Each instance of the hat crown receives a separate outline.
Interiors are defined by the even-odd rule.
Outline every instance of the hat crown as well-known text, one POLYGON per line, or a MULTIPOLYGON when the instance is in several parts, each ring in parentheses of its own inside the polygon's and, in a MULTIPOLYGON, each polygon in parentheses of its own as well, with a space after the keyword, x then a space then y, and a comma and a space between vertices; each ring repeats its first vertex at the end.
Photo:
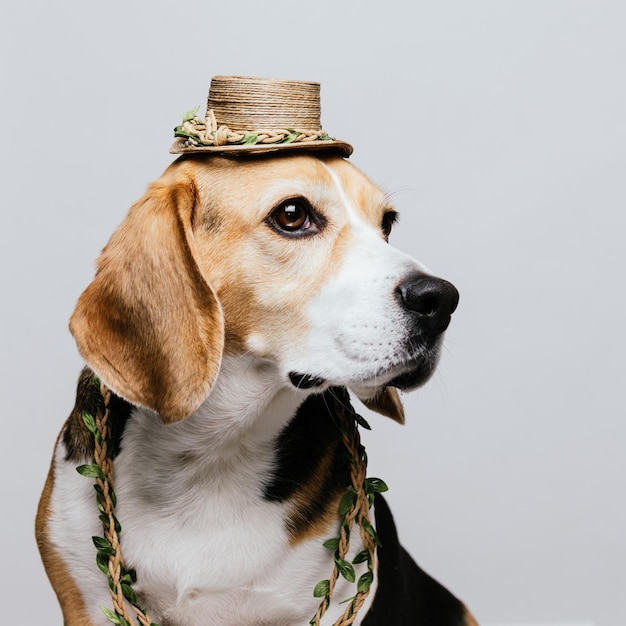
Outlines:
POLYGON ((318 82, 239 76, 218 76, 212 77, 207 104, 207 110, 204 118, 197 116, 197 108, 186 112, 180 125, 174 128, 175 141, 169 152, 176 154, 198 153, 229 156, 268 155, 281 151, 301 151, 333 153, 348 158, 354 149, 346 142, 329 136, 321 127, 320 86, 318 82))
POLYGON ((219 125, 224 125, 235 131, 248 131, 254 129, 294 129, 321 130, 320 84, 315 82, 239 76, 216 76, 212 78, 207 104, 207 110, 212 110, 219 125))

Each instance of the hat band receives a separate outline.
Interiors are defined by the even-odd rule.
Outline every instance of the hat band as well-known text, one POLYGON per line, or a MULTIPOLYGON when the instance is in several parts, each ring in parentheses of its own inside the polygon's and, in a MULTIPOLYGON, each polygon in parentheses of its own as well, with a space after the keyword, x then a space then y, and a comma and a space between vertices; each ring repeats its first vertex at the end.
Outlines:
POLYGON ((184 114, 182 124, 174 129, 175 137, 184 138, 187 147, 202 146, 246 145, 271 144, 310 143, 321 140, 332 140, 327 133, 321 130, 293 129, 265 129, 234 131, 224 125, 218 126, 213 109, 208 109, 204 120, 195 115, 197 109, 184 114))

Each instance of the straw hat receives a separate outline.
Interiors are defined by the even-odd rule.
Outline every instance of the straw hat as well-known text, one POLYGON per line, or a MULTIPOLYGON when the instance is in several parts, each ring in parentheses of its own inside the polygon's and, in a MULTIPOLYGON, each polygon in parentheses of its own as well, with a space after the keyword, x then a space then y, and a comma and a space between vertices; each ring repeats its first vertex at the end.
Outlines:
POLYGON ((176 139, 169 152, 175 154, 200 153, 230 155, 263 154, 289 150, 333 151, 347 158, 354 150, 349 143, 332 138, 321 129, 320 114, 320 83, 239 76, 214 76, 211 81, 205 118, 196 116, 197 109, 185 113, 182 124, 174 130, 176 139))

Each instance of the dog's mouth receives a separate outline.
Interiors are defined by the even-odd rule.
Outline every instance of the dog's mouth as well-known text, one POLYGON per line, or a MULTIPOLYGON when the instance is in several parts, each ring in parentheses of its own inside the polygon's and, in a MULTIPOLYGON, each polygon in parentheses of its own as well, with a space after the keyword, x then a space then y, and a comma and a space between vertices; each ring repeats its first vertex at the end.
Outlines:
POLYGON ((373 375, 365 377, 361 376, 357 381, 338 381, 334 382, 323 376, 316 374, 291 371, 288 376, 291 383, 296 389, 307 390, 322 388, 330 384, 337 384, 350 387, 372 387, 391 386, 403 390, 412 390, 426 383, 431 377, 435 370, 438 359, 438 351, 429 351, 428 355, 414 358, 407 362, 379 369, 373 375))
POLYGON ((326 379, 311 374, 294 372, 293 371, 288 374, 291 384, 298 389, 304 389, 306 390, 321 387, 326 383, 326 379))

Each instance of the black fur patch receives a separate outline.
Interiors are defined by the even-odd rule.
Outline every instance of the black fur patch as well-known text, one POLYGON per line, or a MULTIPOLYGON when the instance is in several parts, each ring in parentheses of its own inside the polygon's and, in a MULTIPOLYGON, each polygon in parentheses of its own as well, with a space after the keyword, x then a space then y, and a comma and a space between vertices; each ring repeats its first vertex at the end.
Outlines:
POLYGON ((308 496, 307 502, 298 506, 288 523, 290 532, 295 535, 302 533, 326 514, 330 506, 336 506, 337 499, 344 493, 349 484, 349 468, 339 429, 334 416, 337 403, 349 404, 349 399, 346 389, 332 388, 322 394, 310 396, 299 409, 288 425, 282 431, 277 441, 277 456, 278 464, 274 475, 265 490, 265 498, 270 501, 283 502, 301 493, 308 496))
MULTIPOLYGON (((93 457, 94 449, 93 437, 84 424, 82 417, 83 410, 95 416, 97 407, 94 394, 96 390, 93 383, 94 372, 85 366, 79 377, 77 388, 75 405, 62 431, 62 436, 66 451, 65 460, 78 463, 89 461, 93 457)), ((109 404, 109 424, 111 431, 111 436, 109 446, 114 457, 121 448, 121 439, 126 422, 132 410, 132 405, 112 393, 109 404)))
POLYGON ((377 551, 378 559, 378 586, 372 605, 363 622, 363 626, 389 626, 393 625, 420 626, 465 626, 467 613, 463 604, 446 589, 421 569, 413 560, 399 542, 394 521, 388 506, 383 497, 377 493, 375 503, 375 512, 376 528, 381 544, 377 551))

